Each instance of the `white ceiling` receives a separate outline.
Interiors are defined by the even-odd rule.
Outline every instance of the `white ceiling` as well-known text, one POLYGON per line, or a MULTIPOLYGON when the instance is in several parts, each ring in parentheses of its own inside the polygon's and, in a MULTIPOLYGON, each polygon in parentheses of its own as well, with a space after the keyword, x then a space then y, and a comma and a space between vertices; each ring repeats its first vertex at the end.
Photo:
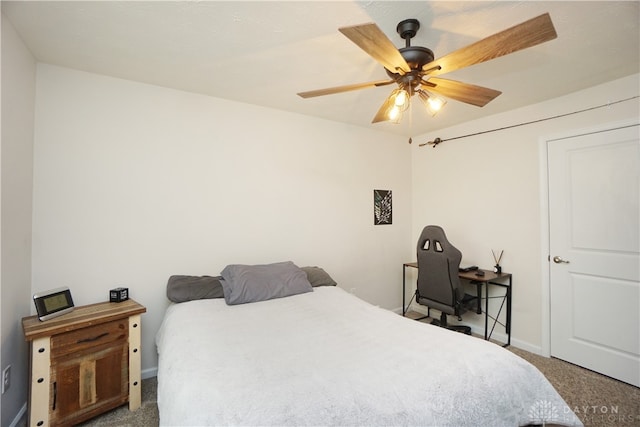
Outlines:
POLYGON ((248 103, 411 136, 552 98, 638 72, 640 61, 640 2, 512 1, 388 1, 311 1, 188 1, 91 1, 3 1, 1 8, 38 61, 91 72, 248 103), (502 91, 500 96, 483 108, 471 106, 451 100, 439 115, 431 118, 418 108, 399 125, 385 123, 371 124, 371 120, 393 86, 380 87, 308 99, 297 97, 296 92, 384 79, 388 76, 382 67, 338 31, 338 27, 375 22, 399 48, 405 45, 396 32, 396 23, 407 18, 418 18, 422 27, 411 44, 431 48, 436 58, 548 11, 558 34, 557 39, 519 52, 442 76, 502 91))

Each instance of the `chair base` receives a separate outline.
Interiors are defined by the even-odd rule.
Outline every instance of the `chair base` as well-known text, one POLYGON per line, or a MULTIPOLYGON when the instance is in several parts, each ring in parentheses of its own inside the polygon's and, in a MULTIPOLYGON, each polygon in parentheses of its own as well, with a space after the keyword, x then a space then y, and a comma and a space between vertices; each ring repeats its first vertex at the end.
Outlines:
POLYGON ((433 319, 431 323, 433 325, 438 326, 454 331, 462 333, 469 335, 471 335, 471 327, 462 325, 448 325, 445 319, 445 322, 440 321, 442 320, 433 319))

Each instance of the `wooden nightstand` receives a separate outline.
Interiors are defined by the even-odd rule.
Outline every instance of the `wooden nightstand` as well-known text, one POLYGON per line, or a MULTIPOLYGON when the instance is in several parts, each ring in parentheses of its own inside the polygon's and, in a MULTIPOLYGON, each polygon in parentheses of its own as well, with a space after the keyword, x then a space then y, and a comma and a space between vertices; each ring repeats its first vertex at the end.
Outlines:
POLYGON ((130 411, 137 409, 141 403, 141 315, 147 309, 131 299, 120 303, 108 302, 76 307, 73 312, 42 322, 35 316, 23 318, 22 323, 25 337, 30 343, 30 369, 29 426, 64 426, 73 425, 128 402, 130 411))

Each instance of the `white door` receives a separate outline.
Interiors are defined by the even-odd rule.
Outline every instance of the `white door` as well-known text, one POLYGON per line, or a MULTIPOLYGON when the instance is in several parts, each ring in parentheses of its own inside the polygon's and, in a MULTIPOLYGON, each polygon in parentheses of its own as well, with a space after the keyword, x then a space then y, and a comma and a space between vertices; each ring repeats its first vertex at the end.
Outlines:
POLYGON ((634 385, 640 386, 640 156, 639 125, 554 140, 547 142, 549 183, 551 355, 634 385))

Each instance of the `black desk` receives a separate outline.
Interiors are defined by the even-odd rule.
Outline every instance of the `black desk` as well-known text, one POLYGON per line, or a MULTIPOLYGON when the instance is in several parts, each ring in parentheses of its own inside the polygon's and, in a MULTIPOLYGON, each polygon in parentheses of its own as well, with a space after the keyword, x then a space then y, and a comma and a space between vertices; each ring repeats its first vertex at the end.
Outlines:
MULTIPOLYGON (((505 347, 510 345, 511 335, 512 288, 512 275, 509 273, 497 273, 487 270, 481 270, 485 272, 484 276, 475 276, 475 271, 463 272, 458 273, 459 278, 470 281, 471 284, 476 285, 477 295, 477 313, 481 314, 482 286, 494 285, 505 288, 505 294, 500 296, 493 297, 489 297, 487 288, 485 300, 485 328, 484 339, 489 340, 498 322, 498 318, 506 302, 506 322, 503 326, 507 335, 507 343, 503 345, 505 347), (489 315, 489 300, 494 298, 502 299, 499 309, 495 317, 489 315), (489 320, 490 316, 493 322, 490 332, 489 330, 489 320)), ((417 262, 403 263, 403 317, 409 307, 405 307, 406 277, 406 267, 418 268, 417 262)))

